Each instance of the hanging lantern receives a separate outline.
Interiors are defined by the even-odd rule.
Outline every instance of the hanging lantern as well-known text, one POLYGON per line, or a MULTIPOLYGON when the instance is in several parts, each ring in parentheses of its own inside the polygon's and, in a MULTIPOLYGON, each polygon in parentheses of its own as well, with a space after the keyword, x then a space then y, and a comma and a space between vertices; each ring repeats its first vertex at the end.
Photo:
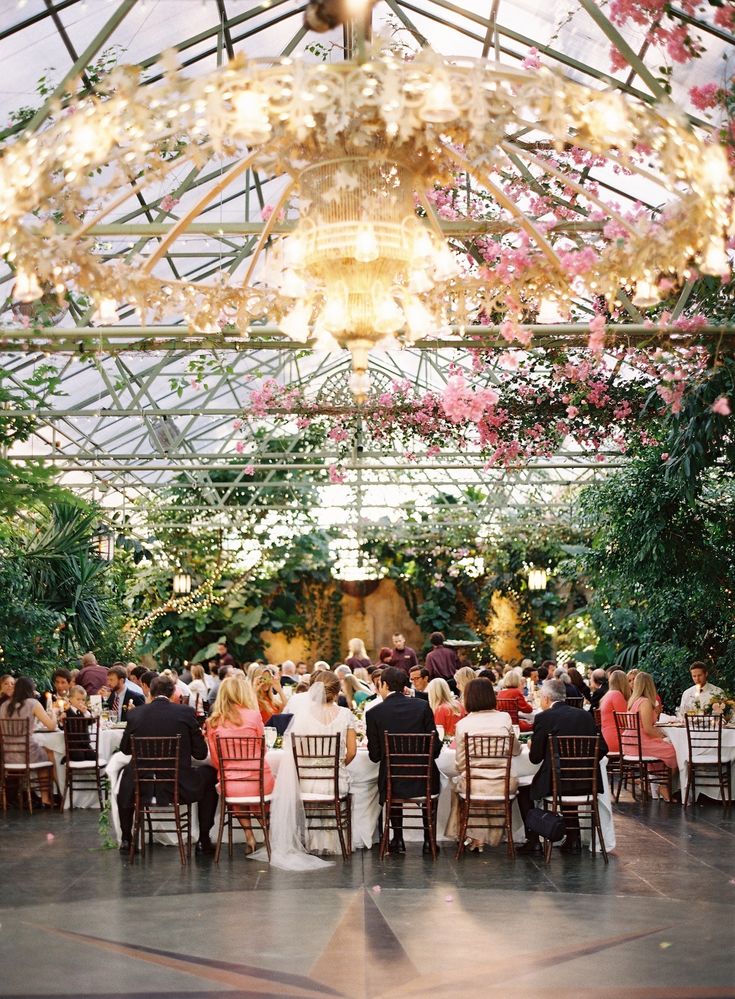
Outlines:
POLYGON ((184 596, 191 593, 192 583, 192 578, 190 574, 185 572, 176 572, 173 577, 173 594, 176 596, 184 596))
POLYGON ((94 556, 106 562, 112 562, 114 557, 115 537, 113 533, 108 527, 101 525, 93 536, 91 542, 91 550, 94 556))
POLYGON ((543 568, 531 568, 528 572, 527 582, 528 584, 528 589, 532 591, 545 591, 547 586, 547 571, 543 568))

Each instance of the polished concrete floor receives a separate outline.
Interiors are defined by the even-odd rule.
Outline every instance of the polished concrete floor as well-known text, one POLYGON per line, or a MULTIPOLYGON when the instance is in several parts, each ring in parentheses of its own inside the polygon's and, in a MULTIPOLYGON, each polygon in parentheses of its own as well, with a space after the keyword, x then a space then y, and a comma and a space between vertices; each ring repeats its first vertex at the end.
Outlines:
POLYGON ((288 874, 236 855, 215 865, 210 857, 198 858, 182 871, 176 850, 160 847, 132 866, 115 851, 100 849, 95 812, 21 814, 11 809, 0 823, 0 997, 63 996, 210 999, 214 997, 422 997, 465 996, 624 999, 735 996, 735 819, 710 805, 684 816, 681 807, 655 802, 645 806, 622 801, 615 814, 618 846, 607 867, 599 857, 555 855, 549 867, 529 857, 510 863, 502 849, 468 856, 458 863, 446 849, 435 863, 421 855, 420 844, 409 844, 407 855, 379 861, 376 849, 318 873, 288 874))

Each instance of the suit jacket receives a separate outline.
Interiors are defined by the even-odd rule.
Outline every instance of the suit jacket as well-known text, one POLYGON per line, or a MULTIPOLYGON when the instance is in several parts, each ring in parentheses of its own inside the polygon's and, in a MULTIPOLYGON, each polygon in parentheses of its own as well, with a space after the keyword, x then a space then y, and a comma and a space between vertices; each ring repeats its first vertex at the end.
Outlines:
POLYGON ((609 687, 606 681, 602 685, 593 691, 591 691, 590 698, 591 709, 599 709, 602 699, 608 691, 609 687))
POLYGON ((131 737, 180 736, 179 791, 182 802, 199 801, 203 775, 199 772, 207 768, 194 769, 191 759, 203 760, 207 757, 208 749, 193 708, 171 702, 166 698, 159 697, 130 713, 120 746, 121 753, 132 754, 131 737))
MULTIPOLYGON (((597 734, 592 712, 570 706, 558 701, 550 708, 541 712, 535 717, 529 757, 531 763, 541 763, 541 767, 534 777, 531 787, 531 798, 539 799, 552 794, 552 778, 551 757, 548 742, 549 735, 559 735, 563 736, 586 735, 593 736, 597 734)), ((599 758, 607 755, 607 746, 601 736, 599 758)), ((601 774, 598 769, 598 790, 602 787, 601 774)), ((574 792, 579 793, 578 787, 574 792)))
MULTIPOLYGON (((136 708, 145 705, 145 694, 140 694, 126 686, 121 697, 121 701, 120 716, 121 720, 126 720, 128 708, 131 704, 136 708)), ((109 697, 104 702, 106 708, 112 709, 116 692, 112 692, 109 697)))
MULTIPOLYGON (((366 720, 369 758, 374 762, 380 762, 378 785, 381 804, 385 801, 387 794, 387 763, 384 757, 385 741, 384 734, 415 733, 434 733, 434 759, 440 754, 442 744, 435 727, 433 714, 427 701, 410 697, 400 693, 393 693, 365 714, 366 720)), ((425 790, 425 784, 419 780, 396 780, 392 788, 397 797, 421 796, 425 790)), ((432 793, 439 793, 439 773, 434 763, 432 771, 432 793)))

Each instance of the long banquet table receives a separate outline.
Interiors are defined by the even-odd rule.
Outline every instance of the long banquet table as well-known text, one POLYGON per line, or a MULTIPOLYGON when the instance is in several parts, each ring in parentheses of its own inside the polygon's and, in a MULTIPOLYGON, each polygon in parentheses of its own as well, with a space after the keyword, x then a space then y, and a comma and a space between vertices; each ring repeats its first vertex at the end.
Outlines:
MULTIPOLYGON (((659 725, 668 741, 673 745, 676 753, 682 797, 687 781, 687 764, 689 760, 689 748, 688 744, 686 726, 671 716, 660 716, 659 725)), ((722 730, 722 760, 735 763, 735 726, 725 726, 722 730)), ((708 785, 697 788, 697 795, 701 794, 717 801, 721 800, 720 786, 708 785)), ((735 765, 731 769, 731 799, 735 794, 735 765)), ((708 753, 703 750, 695 753, 695 762, 708 753)))

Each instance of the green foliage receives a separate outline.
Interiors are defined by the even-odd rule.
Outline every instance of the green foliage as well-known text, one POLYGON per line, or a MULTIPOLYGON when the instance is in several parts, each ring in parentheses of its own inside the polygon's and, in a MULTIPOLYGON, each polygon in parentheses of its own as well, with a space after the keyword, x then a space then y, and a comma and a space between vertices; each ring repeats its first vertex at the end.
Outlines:
POLYGON ((714 663, 721 680, 730 677, 735 576, 735 492, 730 472, 711 468, 702 474, 693 494, 690 484, 670 475, 658 451, 654 450, 632 462, 630 467, 583 491, 579 512, 594 534, 590 549, 576 558, 579 567, 588 577, 595 590, 591 611, 599 634, 614 646, 622 664, 630 668, 634 661, 654 674, 667 707, 672 707, 689 681, 687 665, 696 658, 714 663))

